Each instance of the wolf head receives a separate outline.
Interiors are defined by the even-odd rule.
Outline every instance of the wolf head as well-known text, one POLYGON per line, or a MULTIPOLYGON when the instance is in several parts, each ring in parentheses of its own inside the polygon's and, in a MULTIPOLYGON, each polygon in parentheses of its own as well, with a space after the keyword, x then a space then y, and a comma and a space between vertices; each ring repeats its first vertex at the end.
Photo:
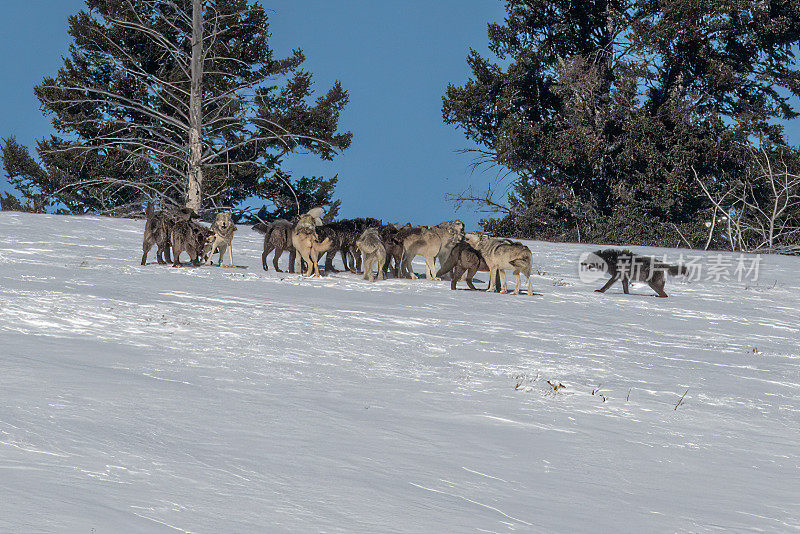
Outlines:
POLYGON ((580 281, 586 283, 593 283, 602 278, 609 270, 608 262, 605 256, 605 251, 600 250, 593 252, 585 252, 580 255, 579 260, 579 269, 578 273, 580 281))
POLYGON ((307 212, 307 215, 310 215, 314 219, 315 225, 320 226, 322 223, 322 218, 325 214, 325 211, 323 207, 314 207, 307 212))
POLYGON ((190 208, 184 207, 174 211, 172 215, 173 215, 176 220, 180 220, 187 221, 198 218, 199 217, 195 211, 190 208))
POLYGON ((216 215, 215 221, 213 226, 217 229, 224 234, 230 231, 236 231, 236 227, 233 222, 230 212, 221 212, 216 215))
POLYGON ((481 242, 484 242, 490 238, 486 235, 478 232, 473 232, 469 233, 465 233, 464 237, 468 244, 477 250, 479 247, 481 242))

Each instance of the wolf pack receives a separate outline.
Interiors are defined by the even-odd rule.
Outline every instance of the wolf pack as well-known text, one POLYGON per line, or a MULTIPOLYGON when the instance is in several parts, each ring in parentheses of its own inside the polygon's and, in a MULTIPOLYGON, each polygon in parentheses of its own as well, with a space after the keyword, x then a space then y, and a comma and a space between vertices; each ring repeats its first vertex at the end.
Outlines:
MULTIPOLYGON (((263 235, 262 268, 268 272, 268 254, 273 253, 272 263, 275 270, 282 273, 278 261, 284 252, 289 252, 289 273, 301 272, 304 277, 321 276, 319 262, 325 256, 323 267, 326 274, 339 271, 332 264, 339 253, 345 270, 363 275, 365 281, 385 280, 390 273, 395 278, 418 279, 411 262, 420 255, 425 259, 425 278, 438 281, 449 276, 452 290, 463 277, 470 290, 477 290, 472 280, 479 270, 489 273, 488 292, 508 293, 506 271, 511 270, 515 278, 514 294, 520 294, 522 273, 527 278, 527 295, 534 295, 531 277, 533 266, 532 252, 523 243, 478 232, 465 232, 465 224, 459 220, 446 221, 433 226, 415 226, 408 223, 383 224, 381 220, 372 218, 356 218, 323 223, 324 208, 316 207, 290 221, 283 219, 255 224, 252 228, 263 235)), ((186 252, 192 265, 213 265, 213 254, 219 254, 218 266, 233 267, 233 237, 237 228, 229 212, 218 212, 210 227, 200 223, 195 212, 187 208, 155 211, 151 203, 147 205, 141 264, 146 266, 148 253, 156 245, 156 262, 180 267, 180 255, 186 252), (222 263, 227 251, 228 263, 222 263)), ((664 288, 667 275, 687 274, 684 266, 667 264, 650 257, 619 249, 606 249, 593 252, 580 265, 588 269, 600 269, 612 277, 597 291, 603 293, 617 281, 621 281, 624 293, 628 295, 630 282, 645 282, 661 297, 667 297, 664 288)))

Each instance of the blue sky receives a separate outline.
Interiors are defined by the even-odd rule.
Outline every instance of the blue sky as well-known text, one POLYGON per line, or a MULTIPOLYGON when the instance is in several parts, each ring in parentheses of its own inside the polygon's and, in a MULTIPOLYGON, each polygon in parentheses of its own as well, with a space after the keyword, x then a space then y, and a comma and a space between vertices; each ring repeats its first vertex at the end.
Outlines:
MULTIPOLYGON (((504 19, 503 3, 498 0, 265 0, 262 4, 273 10, 271 17, 272 44, 279 55, 288 55, 293 48, 303 48, 307 58, 304 68, 315 75, 315 87, 322 93, 338 78, 350 93, 351 101, 341 116, 340 127, 355 133, 351 148, 329 163, 310 156, 292 157, 289 167, 295 175, 340 175, 336 194, 342 201, 341 217, 371 216, 390 221, 408 221, 425 224, 459 217, 474 229, 482 216, 466 208, 456 213, 444 194, 462 191, 470 184, 484 188, 495 174, 471 171, 469 156, 455 152, 470 145, 461 132, 441 121, 441 98, 449 81, 461 85, 469 76, 466 59, 470 46, 487 55, 486 23, 504 19)), ((43 117, 31 88, 46 74, 55 74, 68 47, 67 17, 84 7, 84 0, 30 0, 26 2, 5 2, 0 28, 0 70, 7 76, 0 86, 0 137, 14 134, 21 143, 29 146, 51 131, 49 119, 43 117)), ((791 141, 800 142, 800 120, 788 126, 791 141)), ((0 180, 0 188, 6 185, 4 175, 0 180)))

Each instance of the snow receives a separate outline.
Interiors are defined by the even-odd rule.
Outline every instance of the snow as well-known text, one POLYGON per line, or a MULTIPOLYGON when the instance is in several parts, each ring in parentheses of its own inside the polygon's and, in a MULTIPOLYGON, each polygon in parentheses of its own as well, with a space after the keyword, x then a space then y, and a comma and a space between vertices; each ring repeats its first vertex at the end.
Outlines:
MULTIPOLYGON (((619 283, 602 295, 578 279, 577 257, 598 246, 529 242, 537 269, 534 297, 449 290, 449 282, 398 280, 370 283, 346 272, 316 279, 260 269, 261 236, 241 226, 234 242, 234 261, 249 268, 139 266, 143 221, 1 212, 0 227, 0 532, 337 532, 348 533, 800 531, 800 280, 800 257, 763 257, 758 281, 667 281, 668 299, 657 299, 645 284, 624 296, 619 283), (567 386, 555 392, 546 381, 567 386)), ((689 251, 635 248, 672 257, 689 251)))

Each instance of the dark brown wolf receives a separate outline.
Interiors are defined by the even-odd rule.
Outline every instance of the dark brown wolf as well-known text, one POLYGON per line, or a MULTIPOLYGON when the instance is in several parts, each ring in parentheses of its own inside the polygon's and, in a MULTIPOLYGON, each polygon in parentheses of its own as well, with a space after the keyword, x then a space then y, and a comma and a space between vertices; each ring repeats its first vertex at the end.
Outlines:
POLYGON ((324 242, 327 238, 330 242, 330 246, 326 252, 326 257, 324 266, 326 273, 331 272, 338 272, 338 269, 333 267, 333 261, 337 253, 341 253, 343 263, 347 269, 348 245, 348 236, 345 230, 339 222, 326 223, 316 227, 317 234, 321 242, 324 242))
POLYGON ((379 234, 383 242, 386 253, 386 259, 383 266, 384 278, 387 273, 391 263, 391 267, 395 278, 399 277, 399 271, 402 259, 403 249, 402 240, 398 240, 398 236, 403 228, 410 228, 410 225, 403 226, 395 224, 382 225, 377 228, 379 234))
POLYGON ((141 265, 145 265, 148 253, 155 243, 157 246, 157 252, 156 259, 159 264, 166 264, 172 261, 170 250, 170 231, 177 220, 187 220, 198 217, 193 211, 187 208, 171 211, 155 211, 152 202, 148 202, 146 210, 146 222, 143 239, 143 254, 141 260, 141 265))
MULTIPOLYGON (((436 274, 437 277, 441 277, 445 274, 450 273, 451 277, 451 290, 455 290, 457 283, 465 272, 467 273, 465 280, 468 286, 472 291, 477 289, 473 284, 473 278, 478 271, 484 271, 489 272, 489 267, 480 252, 465 242, 459 242, 452 250, 448 258, 436 274)), ((499 272, 496 276, 496 282, 495 287, 500 287, 499 272)))
POLYGON ((193 221, 188 219, 182 219, 175 222, 170 231, 170 240, 172 248, 173 258, 173 267, 180 266, 180 254, 185 251, 190 257, 192 265, 198 266, 201 262, 206 260, 206 254, 210 252, 210 239, 214 234, 212 230, 193 221))
MULTIPOLYGON (((624 294, 629 294, 629 282, 645 282, 656 292, 659 297, 668 297, 664 290, 667 274, 674 276, 687 274, 687 269, 682 265, 671 265, 658 261, 654 257, 635 254, 629 250, 615 249, 596 250, 593 254, 605 264, 608 273, 611 277, 604 286, 595 291, 603 293, 613 285, 617 280, 621 280, 624 294)), ((592 266, 592 254, 587 259, 583 261, 583 265, 592 266)))

